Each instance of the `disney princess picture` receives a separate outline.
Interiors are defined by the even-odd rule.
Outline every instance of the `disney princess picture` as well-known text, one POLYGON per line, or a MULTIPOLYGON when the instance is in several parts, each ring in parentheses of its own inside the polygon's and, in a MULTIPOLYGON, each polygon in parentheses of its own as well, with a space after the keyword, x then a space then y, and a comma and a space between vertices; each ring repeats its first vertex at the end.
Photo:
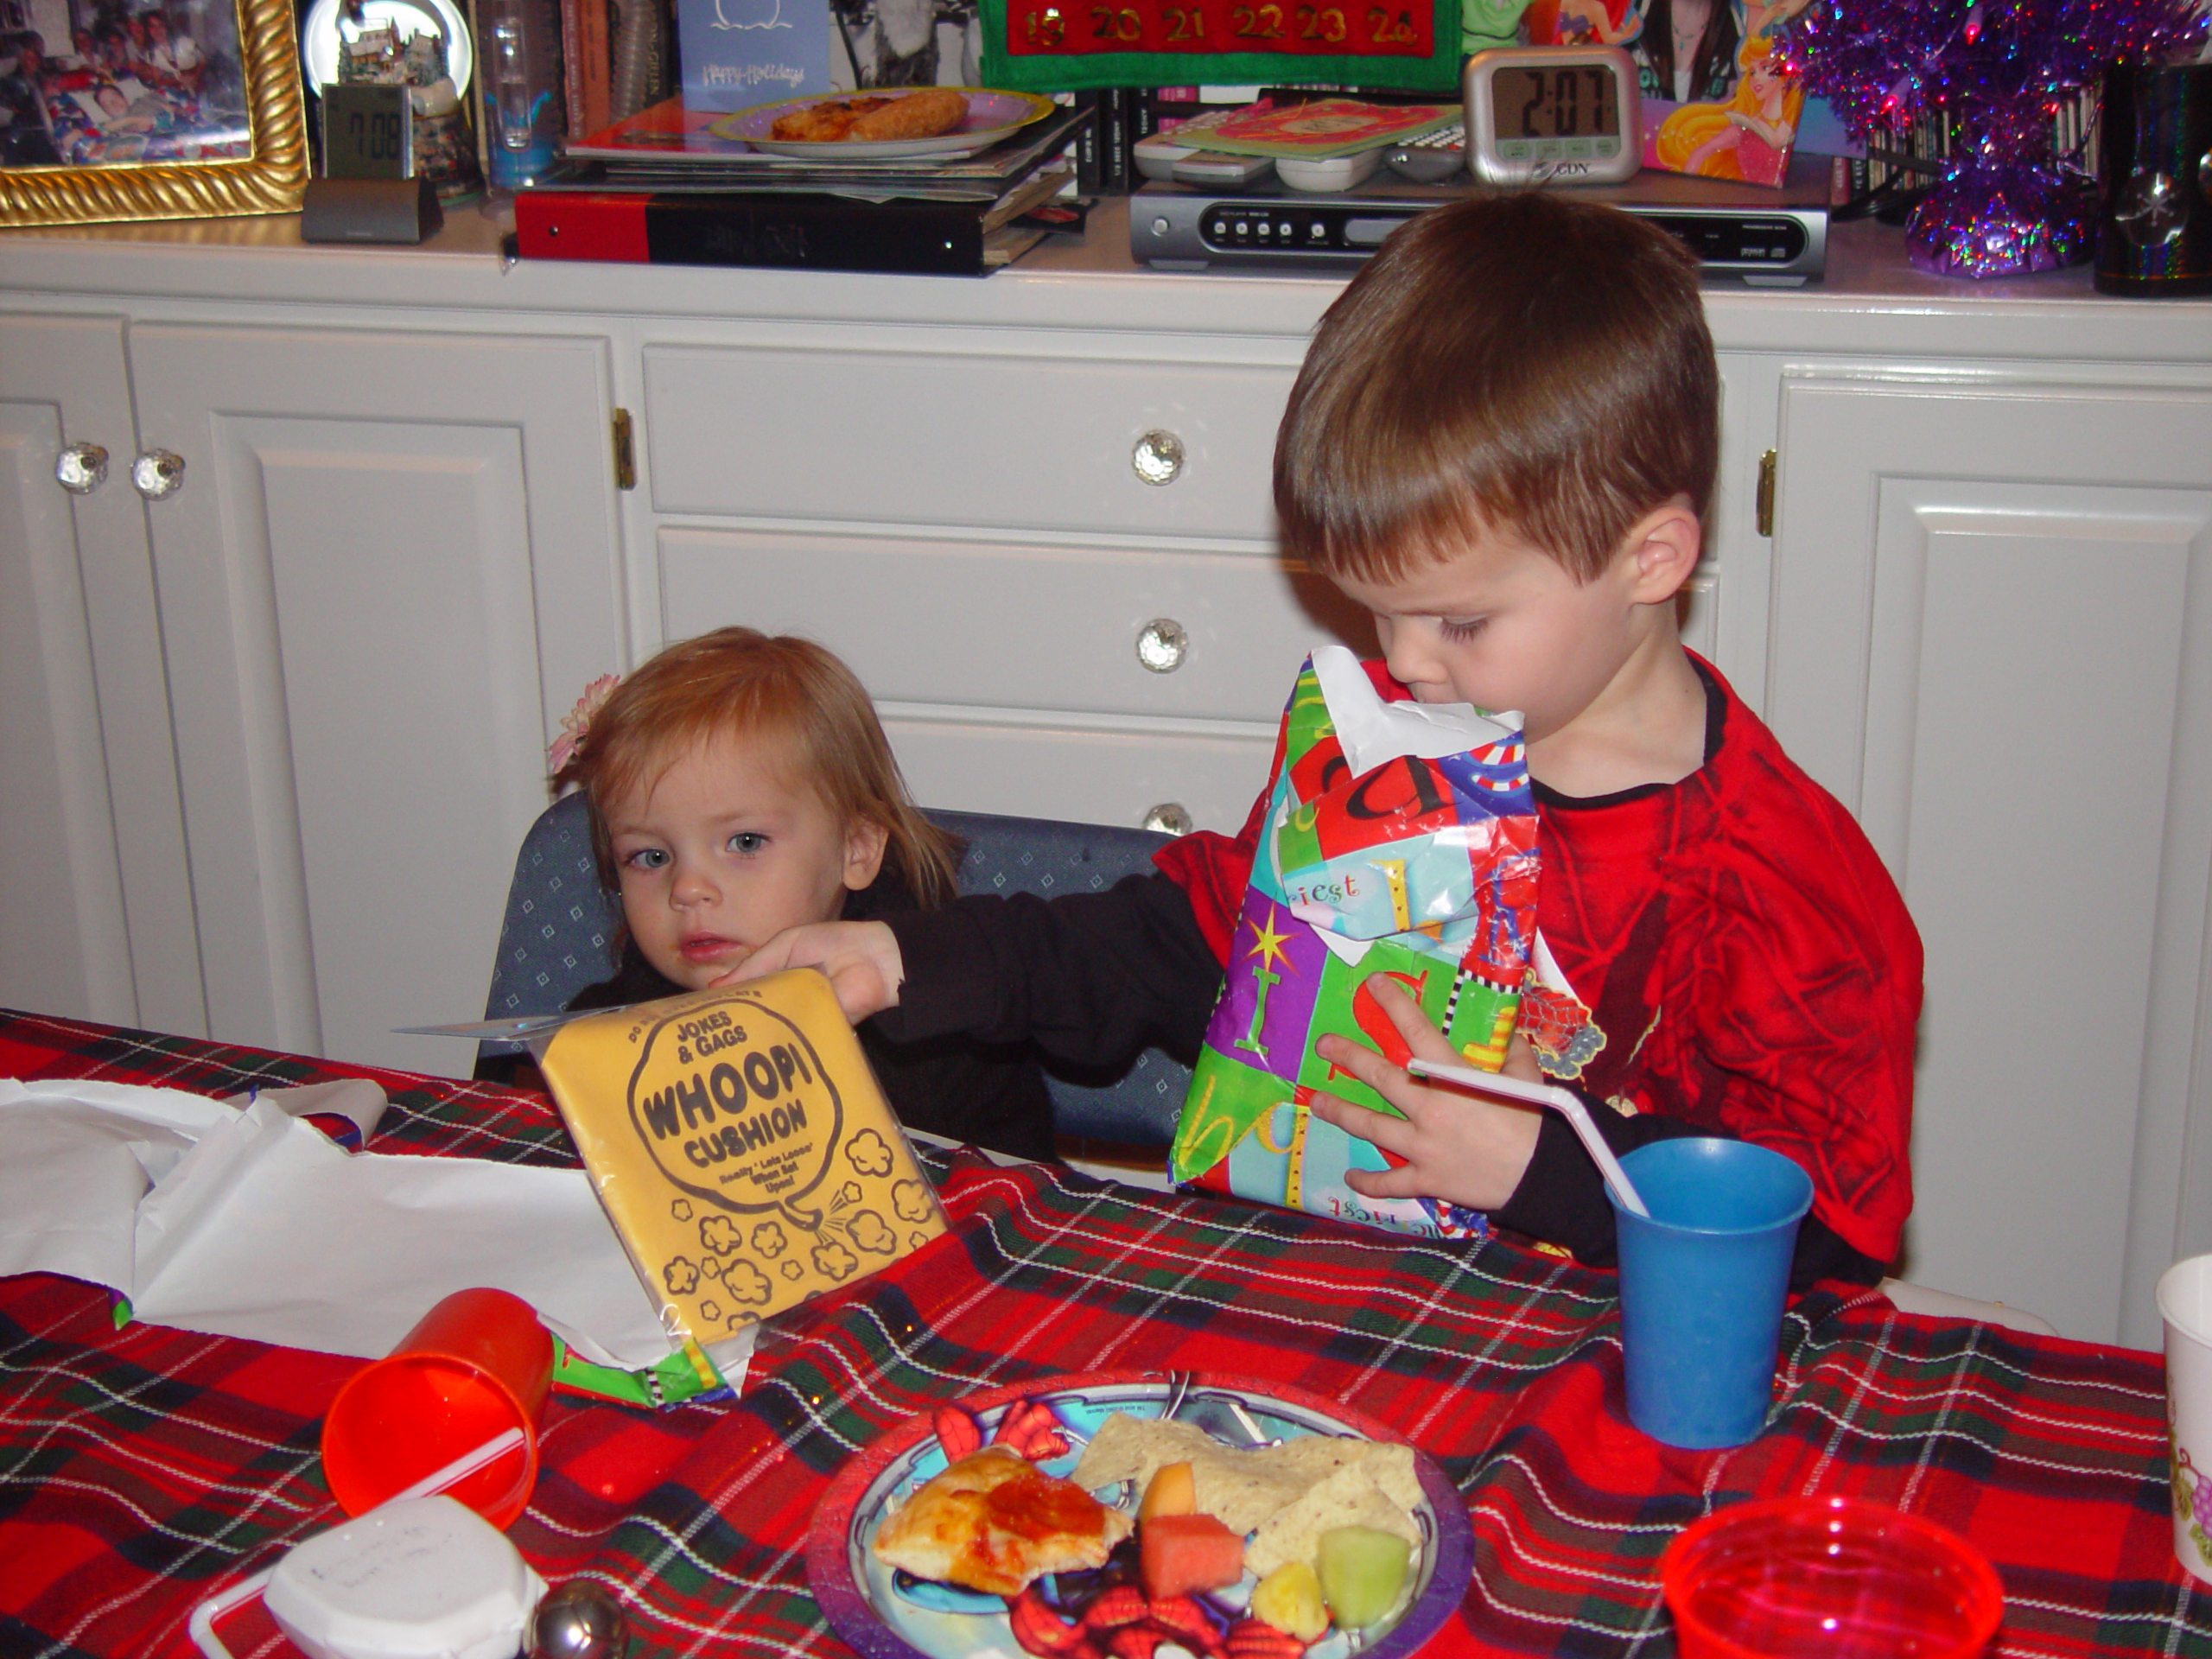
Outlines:
POLYGON ((1643 167, 1773 187, 1782 186, 1801 123, 1804 96, 1801 84, 1781 67, 1775 35, 1783 23, 1808 9, 1814 0, 1465 0, 1468 28, 1492 44, 1621 45, 1637 65, 1642 93, 1643 167))

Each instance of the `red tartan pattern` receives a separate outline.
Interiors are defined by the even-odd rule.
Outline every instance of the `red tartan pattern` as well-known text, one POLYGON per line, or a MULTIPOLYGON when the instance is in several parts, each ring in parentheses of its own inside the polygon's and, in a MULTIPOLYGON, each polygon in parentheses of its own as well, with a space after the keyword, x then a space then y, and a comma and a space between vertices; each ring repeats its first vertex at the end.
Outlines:
MULTIPOLYGON (((549 1580, 588 1574, 628 1602, 639 1655, 842 1653, 807 1596, 803 1554, 810 1516, 843 1459, 892 1424, 977 1389, 1071 1371, 1148 1365, 1237 1372, 1308 1389, 1391 1423, 1439 1459, 1468 1498, 1478 1566, 1459 1618, 1426 1650, 1432 1655, 1665 1656, 1674 1649, 1655 1568, 1668 1539, 1709 1507, 1786 1492, 1853 1492, 1924 1514, 1973 1539, 1997 1566, 2008 1597, 1998 1655, 2212 1654, 2212 1592, 2183 1575, 2171 1550, 2161 1363, 2155 1356, 1898 1314, 1877 1295, 1806 1297, 1787 1317, 1777 1416, 1761 1440, 1731 1452, 1660 1448, 1625 1423, 1612 1277, 1497 1242, 1457 1244, 1380 1235, 1294 1212, 1109 1186, 1054 1166, 997 1168, 966 1154, 935 1161, 954 1231, 851 1292, 773 1320, 742 1398, 656 1414, 557 1396, 544 1425, 544 1475, 512 1537, 549 1580)), ((0 1282, 0 1655, 190 1656, 183 1624, 194 1603, 335 1521, 315 1455, 319 1414, 359 1362, 111 1321, 105 1294, 67 1280, 28 1275, 0 1282)), ((228 1093, 252 1080, 300 1082, 350 1069, 33 1016, 0 1016, 0 1075, 92 1076, 228 1093)), ((562 1135, 542 1098, 484 1086, 380 1073, 395 1096, 394 1140, 415 1150, 556 1157, 562 1135)), ((282 1659, 292 1652, 257 1608, 225 1623, 234 1653, 282 1659)))

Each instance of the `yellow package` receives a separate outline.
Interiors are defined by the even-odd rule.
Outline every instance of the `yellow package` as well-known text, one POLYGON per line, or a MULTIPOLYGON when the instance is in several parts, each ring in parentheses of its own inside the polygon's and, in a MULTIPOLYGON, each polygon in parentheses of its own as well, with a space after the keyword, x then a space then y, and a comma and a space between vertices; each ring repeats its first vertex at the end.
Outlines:
POLYGON ((542 1052, 541 1066, 598 1193, 672 1338, 706 1350, 775 1313, 888 1265, 946 1230, 943 1211, 824 977, 803 969, 750 982, 608 1011, 562 1026, 542 1052))

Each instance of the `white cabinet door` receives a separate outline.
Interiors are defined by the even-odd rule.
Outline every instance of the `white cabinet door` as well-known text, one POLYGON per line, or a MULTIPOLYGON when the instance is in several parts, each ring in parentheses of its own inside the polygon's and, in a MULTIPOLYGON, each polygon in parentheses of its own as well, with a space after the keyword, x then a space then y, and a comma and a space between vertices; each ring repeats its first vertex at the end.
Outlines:
POLYGON ((0 1005, 200 1035, 207 1030, 144 516, 128 480, 135 445, 121 318, 16 315, 0 319, 0 1005), (65 445, 95 444, 108 454, 107 480, 84 495, 64 491, 55 465, 65 445))
POLYGON ((392 1027, 467 1019, 481 1010, 518 840, 546 800, 542 749, 582 683, 621 664, 606 351, 601 340, 169 326, 134 327, 130 351, 143 439, 184 459, 182 487, 149 506, 213 1035, 346 1059, 465 1074, 474 1056, 465 1042, 392 1035, 392 1027))
POLYGON ((2203 970, 2212 810, 2212 391, 2090 385, 1996 386, 1808 376, 1784 380, 1767 715, 1788 751, 1856 812, 1903 888, 1929 952, 1914 1152, 1917 1198, 1905 1275, 1946 1289, 2031 1308, 2073 1337, 2155 1346, 2160 1332, 2150 1287, 2177 1253, 2212 1249, 2212 1112, 2193 1062, 2209 982, 2203 970))

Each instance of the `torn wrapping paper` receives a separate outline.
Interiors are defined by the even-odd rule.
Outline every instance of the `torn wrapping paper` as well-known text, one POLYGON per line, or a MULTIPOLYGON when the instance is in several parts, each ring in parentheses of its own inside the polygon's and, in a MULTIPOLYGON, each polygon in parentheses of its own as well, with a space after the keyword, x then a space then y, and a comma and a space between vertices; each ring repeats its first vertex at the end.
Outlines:
POLYGON ((375 1117, 361 1099, 307 1092, 287 1110, 276 1090, 241 1107, 175 1090, 83 1080, 0 1081, 0 1274, 53 1272, 100 1284, 129 1300, 134 1318, 172 1326, 348 1356, 381 1357, 444 1294, 474 1286, 497 1286, 526 1300, 576 1354, 619 1372, 658 1370, 672 1351, 584 1172, 446 1158, 348 1154, 290 1112, 339 1113, 371 1129, 375 1117))
POLYGON ((1285 713, 1278 765, 1218 1001, 1210 1023, 1171 1154, 1171 1173, 1179 1183, 1360 1223, 1431 1236, 1475 1236, 1489 1230, 1481 1214, 1431 1199, 1370 1199, 1351 1192, 1344 1173, 1388 1167, 1388 1154, 1309 1114, 1307 1101, 1319 1091, 1396 1116, 1389 1103, 1317 1053, 1319 1038, 1337 1033, 1402 1064, 1408 1051, 1364 982, 1382 973, 1402 985, 1470 1063, 1495 1071, 1504 1061, 1535 925, 1537 826, 1517 715, 1484 715, 1469 706, 1384 702, 1353 653, 1335 645, 1316 651, 1300 674, 1285 713))

